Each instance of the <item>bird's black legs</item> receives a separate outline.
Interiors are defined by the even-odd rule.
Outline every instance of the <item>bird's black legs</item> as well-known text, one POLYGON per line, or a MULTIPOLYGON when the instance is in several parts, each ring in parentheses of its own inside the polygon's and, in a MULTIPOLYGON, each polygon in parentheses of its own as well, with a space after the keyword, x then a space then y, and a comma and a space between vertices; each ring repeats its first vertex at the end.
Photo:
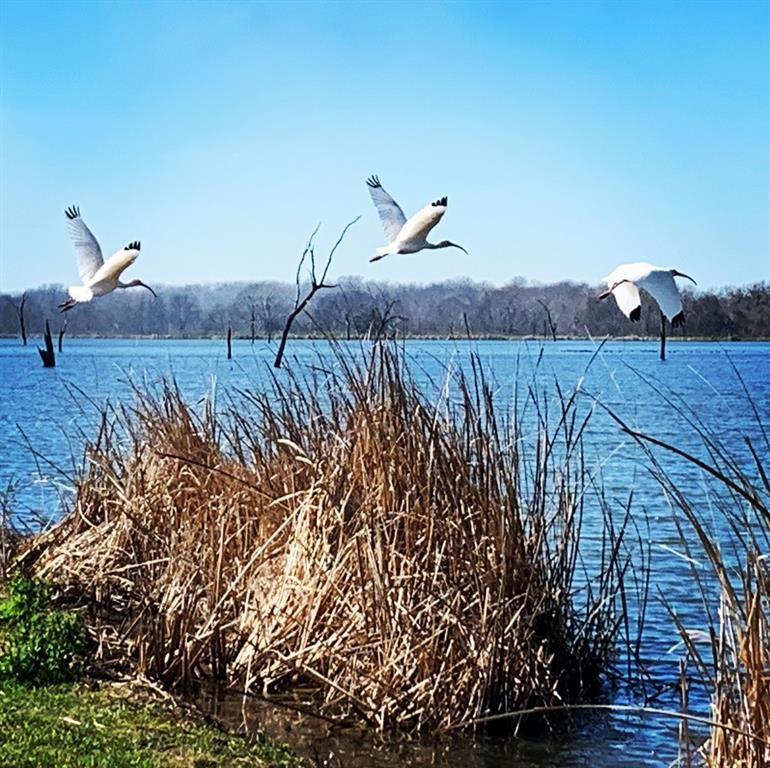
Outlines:
POLYGON ((66 312, 73 308, 78 302, 74 299, 70 298, 58 305, 61 312, 66 312))

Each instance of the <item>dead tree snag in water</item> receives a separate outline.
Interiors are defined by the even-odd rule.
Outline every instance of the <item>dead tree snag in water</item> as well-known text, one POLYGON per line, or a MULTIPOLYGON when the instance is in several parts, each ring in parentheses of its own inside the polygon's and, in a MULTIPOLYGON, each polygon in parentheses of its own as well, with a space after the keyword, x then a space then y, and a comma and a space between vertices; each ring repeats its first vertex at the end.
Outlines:
POLYGON ((19 304, 9 297, 6 298, 13 306, 18 318, 21 339, 23 345, 27 346, 27 338, 24 314, 24 309, 27 298, 26 292, 24 292, 21 297, 19 304))
POLYGON ((665 361, 666 357, 666 318, 662 311, 660 313, 660 350, 659 355, 661 361, 665 361))
POLYGON ((62 352, 63 344, 63 339, 66 332, 67 326, 67 321, 65 320, 63 325, 60 329, 58 336, 58 350, 60 354, 62 352))
POLYGON ((293 322, 307 307, 309 303, 318 291, 325 288, 335 288, 337 284, 330 284, 325 282, 334 254, 344 238, 349 228, 361 218, 357 217, 347 224, 329 253, 322 273, 319 280, 316 270, 314 238, 320 228, 320 224, 315 228, 306 245, 299 262, 296 273, 296 296, 293 308, 287 317, 274 363, 274 368, 280 368, 282 363, 286 344, 293 322), (302 268, 308 259, 310 264, 310 283, 307 293, 302 297, 302 268))
POLYGON ((44 337, 45 345, 45 349, 38 347, 38 351, 42 360, 44 367, 49 368, 55 367, 55 356, 54 347, 48 320, 46 320, 45 327, 45 333, 44 337))

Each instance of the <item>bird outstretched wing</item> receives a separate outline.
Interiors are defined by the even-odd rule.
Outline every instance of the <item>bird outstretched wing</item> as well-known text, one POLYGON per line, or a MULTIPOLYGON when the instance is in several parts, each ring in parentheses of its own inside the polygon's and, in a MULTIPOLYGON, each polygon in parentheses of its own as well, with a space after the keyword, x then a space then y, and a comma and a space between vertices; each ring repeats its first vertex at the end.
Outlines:
POLYGON ((372 176, 366 181, 371 198, 378 212, 388 243, 395 240, 407 220, 401 208, 389 194, 382 187, 377 176, 372 176))
POLYGON ((80 216, 79 207, 73 206, 65 210, 68 221, 68 227, 76 252, 79 276, 85 286, 104 263, 102 252, 98 242, 80 216))
POLYGON ((424 241, 431 230, 436 226, 443 216, 447 209, 448 197, 444 197, 426 206, 410 217, 404 225, 399 235, 399 240, 405 240, 424 241))
POLYGON ((623 282, 615 286, 612 292, 619 308, 629 319, 636 321, 640 319, 640 315, 641 301, 639 291, 636 285, 631 282, 623 282))
POLYGON ((639 286, 652 296, 659 306, 664 315, 672 322, 679 317, 682 312, 682 303, 680 293, 673 276, 669 270, 655 269, 639 282, 639 286))

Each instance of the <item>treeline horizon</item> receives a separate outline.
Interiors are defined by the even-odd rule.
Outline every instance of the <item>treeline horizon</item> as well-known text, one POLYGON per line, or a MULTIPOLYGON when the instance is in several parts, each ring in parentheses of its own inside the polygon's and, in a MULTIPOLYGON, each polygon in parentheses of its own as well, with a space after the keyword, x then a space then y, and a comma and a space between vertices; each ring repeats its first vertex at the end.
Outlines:
MULTIPOLYGON (((358 277, 342 277, 334 289, 320 292, 293 326, 293 336, 331 335, 352 340, 370 335, 408 337, 546 337, 629 336, 652 337, 659 335, 660 315, 655 303, 644 295, 641 321, 632 323, 620 311, 614 300, 597 301, 597 287, 581 283, 532 284, 518 278, 503 286, 463 279, 427 284, 403 284, 366 281, 358 277)), ((274 338, 279 335, 296 296, 297 285, 277 282, 235 282, 178 286, 154 286, 158 298, 139 288, 116 292, 61 314, 56 306, 67 297, 65 286, 47 285, 20 293, 0 292, 0 336, 20 335, 19 309, 24 296, 23 315, 28 336, 42 335, 47 318, 54 334, 66 323, 67 336, 139 336, 173 338, 199 338, 224 336, 230 327, 237 338, 274 338)), ((733 340, 770 339, 770 283, 758 282, 754 285, 707 290, 683 290, 684 328, 669 329, 670 336, 733 340)))

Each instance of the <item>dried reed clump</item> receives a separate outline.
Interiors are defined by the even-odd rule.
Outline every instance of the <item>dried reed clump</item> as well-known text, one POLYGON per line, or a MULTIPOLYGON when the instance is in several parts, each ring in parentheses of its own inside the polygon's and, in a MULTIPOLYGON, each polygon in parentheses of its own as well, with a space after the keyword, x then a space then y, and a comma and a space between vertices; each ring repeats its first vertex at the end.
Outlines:
POLYGON ((761 768, 770 764, 770 570, 766 554, 762 560, 754 554, 749 556, 742 570, 741 605, 731 606, 726 590, 723 594, 718 631, 712 634, 712 654, 715 661, 711 717, 719 724, 728 727, 712 726, 710 737, 703 750, 708 766, 734 766, 738 768, 761 768))
POLYGON ((770 518, 766 507, 748 523, 741 513, 733 512, 727 521, 742 533, 738 562, 729 565, 719 547, 707 536, 699 522, 693 521, 703 546, 703 550, 720 586, 719 615, 709 618, 710 660, 706 660, 702 651, 690 644, 688 649, 693 656, 711 693, 711 718, 714 722, 708 740, 699 752, 707 765, 712 767, 763 768, 770 765, 770 546, 770 518))
POLYGON ((685 754, 678 760, 681 765, 705 764, 714 768, 762 768, 770 765, 770 484, 767 463, 770 452, 770 440, 756 408, 751 404, 758 422, 761 447, 745 436, 748 462, 739 460, 691 414, 669 403, 688 419, 708 458, 703 460, 676 447, 622 427, 648 449, 649 465, 682 520, 680 527, 681 541, 692 563, 692 587, 699 592, 705 611, 705 627, 686 628, 677 617, 676 606, 669 606, 686 650, 687 666, 695 670, 694 681, 703 685, 711 698, 710 736, 695 754, 688 742, 681 745, 685 754), (709 515, 704 517, 702 499, 696 505, 648 448, 651 443, 697 466, 704 474, 709 492, 709 515), (712 518, 718 522, 715 531, 710 531, 706 521, 712 518))
POLYGON ((470 380, 456 374, 442 394, 427 394, 414 382, 399 351, 376 343, 358 361, 338 351, 330 370, 277 376, 268 391, 246 392, 217 414, 210 406, 198 417, 171 385, 156 398, 140 391, 134 411, 120 411, 121 440, 107 422, 89 451, 90 469, 78 487, 76 506, 62 524, 36 547, 37 569, 100 608, 92 618, 104 659, 128 659, 140 671, 177 686, 209 674, 256 691, 312 683, 327 712, 385 727, 440 730, 491 714, 533 706, 576 702, 595 695, 615 648, 625 561, 620 555, 621 532, 608 521, 594 554, 595 578, 588 578, 578 548, 584 504, 595 503, 598 514, 609 514, 581 464, 581 437, 585 422, 578 418, 575 397, 556 399, 558 414, 548 415, 546 400, 530 391, 526 399, 533 418, 528 436, 517 413, 504 425, 476 360, 470 380))

